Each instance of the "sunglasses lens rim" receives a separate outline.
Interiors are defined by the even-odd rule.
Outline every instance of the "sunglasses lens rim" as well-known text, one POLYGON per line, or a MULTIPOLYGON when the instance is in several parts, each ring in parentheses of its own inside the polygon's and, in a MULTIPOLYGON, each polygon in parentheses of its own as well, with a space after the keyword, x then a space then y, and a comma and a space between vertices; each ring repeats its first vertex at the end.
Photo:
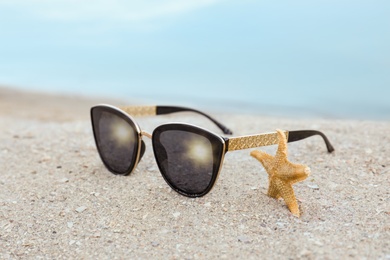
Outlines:
POLYGON ((138 163, 140 159, 141 141, 141 131, 137 124, 124 112, 114 107, 103 105, 99 105, 91 108, 90 112, 92 127, 95 143, 97 149, 102 162, 108 170, 112 173, 116 175, 128 175, 134 170, 138 163), (111 164, 107 162, 100 148, 98 139, 97 134, 98 129, 95 129, 95 121, 97 118, 95 117, 96 113, 106 112, 111 113, 116 116, 122 119, 132 127, 135 132, 137 136, 137 140, 134 142, 136 146, 132 155, 131 162, 128 168, 124 171, 118 171, 114 169, 111 164))
POLYGON ((223 163, 224 156, 226 152, 225 145, 225 141, 222 137, 207 130, 193 125, 188 124, 176 123, 172 123, 158 126, 153 132, 152 137, 153 150, 156 162, 162 175, 164 179, 171 188, 180 194, 189 197, 201 197, 205 195, 210 192, 214 185, 217 179, 223 163), (190 193, 186 191, 179 187, 168 178, 164 168, 161 164, 159 155, 157 149, 157 145, 162 145, 160 141, 160 135, 165 132, 170 130, 183 131, 197 134, 202 136, 208 139, 212 145, 213 149, 213 158, 211 158, 213 161, 213 170, 211 179, 208 186, 201 192, 195 193, 190 193))

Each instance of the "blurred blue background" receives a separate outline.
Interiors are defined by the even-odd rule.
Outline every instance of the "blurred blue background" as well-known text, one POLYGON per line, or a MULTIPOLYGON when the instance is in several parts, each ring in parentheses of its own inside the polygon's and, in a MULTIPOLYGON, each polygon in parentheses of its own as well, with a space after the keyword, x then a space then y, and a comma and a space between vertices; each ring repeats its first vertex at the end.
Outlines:
POLYGON ((56 0, 0 0, 0 85, 54 92, 116 97, 144 103, 173 104, 189 104, 196 107, 209 106, 222 110, 277 114, 311 115, 337 118, 390 119, 390 1, 337 0, 259 1, 246 0, 236 1, 210 0, 141 0, 135 1, 115 0, 56 0))

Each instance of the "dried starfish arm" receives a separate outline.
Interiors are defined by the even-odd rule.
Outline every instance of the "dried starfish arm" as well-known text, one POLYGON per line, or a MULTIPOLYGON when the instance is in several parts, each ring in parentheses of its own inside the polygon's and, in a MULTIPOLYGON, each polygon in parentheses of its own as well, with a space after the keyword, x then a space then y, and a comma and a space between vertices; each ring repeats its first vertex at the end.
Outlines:
POLYGON ((274 157, 262 151, 256 150, 254 151, 252 151, 251 155, 256 158, 256 159, 260 161, 264 168, 268 168, 271 167, 272 163, 273 163, 274 157))
POLYGON ((280 178, 291 183, 292 184, 301 181, 305 179, 310 175, 310 171, 309 167, 305 165, 292 163, 288 161, 286 161, 282 166, 281 164, 278 174, 279 178, 280 178))
POLYGON ((299 217, 300 215, 299 207, 296 199, 294 191, 291 185, 286 185, 283 181, 279 179, 275 179, 276 186, 280 189, 279 190, 281 196, 284 200, 291 213, 299 217))
POLYGON ((269 180, 269 186, 268 190, 267 195, 273 198, 278 199, 281 197, 278 186, 277 185, 275 181, 271 177, 269 180))
POLYGON ((279 144, 278 147, 276 154, 276 159, 285 158, 288 156, 287 145, 287 138, 285 133, 281 130, 277 129, 278 143, 279 144))

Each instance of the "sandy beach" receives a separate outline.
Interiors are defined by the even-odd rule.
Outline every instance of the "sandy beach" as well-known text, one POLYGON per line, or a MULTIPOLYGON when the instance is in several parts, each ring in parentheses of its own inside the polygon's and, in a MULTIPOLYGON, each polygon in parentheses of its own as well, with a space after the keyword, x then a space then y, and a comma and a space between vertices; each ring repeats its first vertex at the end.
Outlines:
MULTIPOLYGON (((40 94, 0 88, 0 259, 232 259, 390 259, 390 121, 368 121, 283 118, 252 115, 215 113, 205 110, 233 130, 235 136, 273 131, 277 129, 295 130, 314 129, 324 132, 337 150, 329 155, 321 138, 315 137, 289 144, 289 160, 306 164, 312 169, 309 178, 293 186, 302 215, 299 219, 291 214, 283 201, 267 197, 268 176, 261 164, 249 155, 251 149, 226 153, 222 171, 214 189, 205 197, 193 199, 179 195, 166 184, 156 165, 150 140, 146 139, 146 153, 136 170, 130 177, 116 176, 105 169, 98 155, 93 139, 89 116, 89 108, 96 103, 124 104, 123 101, 40 94)), ((174 121, 193 123, 220 134, 219 130, 205 118, 189 113, 178 113, 174 115, 138 118, 141 128, 150 132, 160 124, 174 121)), ((274 155, 276 145, 260 149, 274 155)))

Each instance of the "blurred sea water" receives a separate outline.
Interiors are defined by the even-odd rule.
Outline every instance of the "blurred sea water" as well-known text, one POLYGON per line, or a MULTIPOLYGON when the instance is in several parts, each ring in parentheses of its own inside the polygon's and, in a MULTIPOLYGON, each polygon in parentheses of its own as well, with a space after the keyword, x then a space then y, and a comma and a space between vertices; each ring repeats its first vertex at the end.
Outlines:
POLYGON ((226 90, 200 87, 196 88, 182 88, 174 86, 161 88, 157 87, 140 88, 134 87, 123 88, 112 85, 108 87, 83 88, 82 85, 78 88, 56 88, 51 86, 46 88, 34 87, 23 87, 22 89, 58 94, 75 95, 81 95, 87 97, 92 97, 116 99, 133 104, 158 105, 170 105, 187 106, 225 113, 234 113, 255 114, 294 117, 298 118, 307 117, 316 117, 332 119, 357 119, 380 120, 390 120, 390 88, 376 91, 377 94, 369 93, 362 90, 351 88, 334 88, 306 90, 297 88, 251 88, 239 87, 226 90))

